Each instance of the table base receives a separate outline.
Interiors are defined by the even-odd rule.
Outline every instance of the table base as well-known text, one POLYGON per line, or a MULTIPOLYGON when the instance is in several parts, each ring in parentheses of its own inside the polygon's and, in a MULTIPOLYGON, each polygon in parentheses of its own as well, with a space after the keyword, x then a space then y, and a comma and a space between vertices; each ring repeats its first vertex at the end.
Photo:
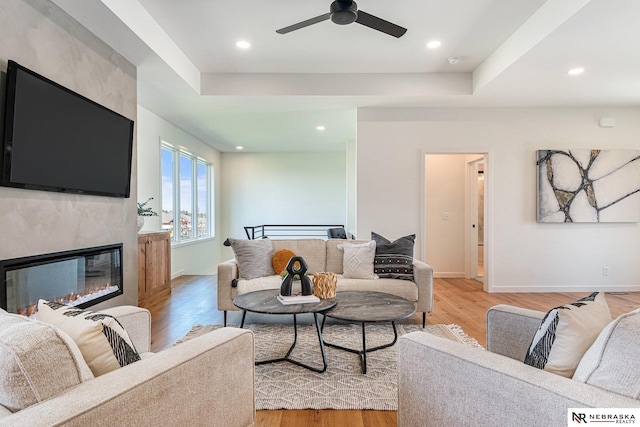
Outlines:
MULTIPOLYGON (((398 337, 397 329, 395 323, 395 321, 391 321, 392 327, 393 327, 394 337, 393 341, 391 343, 385 344, 371 348, 366 348, 366 333, 365 322, 360 322, 362 327, 362 350, 353 349, 330 343, 325 341, 324 344, 327 346, 349 352, 360 355, 362 375, 367 373, 367 364, 366 355, 371 352, 390 347, 394 345, 397 341, 398 337)), ((326 316, 324 316, 322 321, 321 330, 323 330, 326 318, 326 316)))
MULTIPOLYGON (((320 324, 316 313, 312 313, 314 318, 314 323, 316 328, 320 350, 322 355, 323 367, 321 368, 314 367, 303 363, 297 360, 290 358, 290 356, 294 349, 297 343, 298 332, 297 329, 297 319, 296 314, 293 314, 294 332, 294 341, 284 357, 260 361, 256 361, 254 365, 271 364, 269 363, 288 362, 318 373, 324 373, 327 368, 327 362, 323 339, 322 336, 322 328, 320 324)), ((244 310, 240 327, 243 328, 246 316, 246 312, 244 310)))

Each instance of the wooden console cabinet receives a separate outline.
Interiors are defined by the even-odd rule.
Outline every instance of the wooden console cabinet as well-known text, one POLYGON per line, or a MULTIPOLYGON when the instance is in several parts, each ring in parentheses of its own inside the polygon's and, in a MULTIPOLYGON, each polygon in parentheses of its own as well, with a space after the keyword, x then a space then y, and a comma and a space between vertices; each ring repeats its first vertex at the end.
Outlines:
POLYGON ((171 293, 171 257, 170 232, 151 232, 149 233, 138 233, 138 304, 140 305, 153 296, 167 295, 171 293))

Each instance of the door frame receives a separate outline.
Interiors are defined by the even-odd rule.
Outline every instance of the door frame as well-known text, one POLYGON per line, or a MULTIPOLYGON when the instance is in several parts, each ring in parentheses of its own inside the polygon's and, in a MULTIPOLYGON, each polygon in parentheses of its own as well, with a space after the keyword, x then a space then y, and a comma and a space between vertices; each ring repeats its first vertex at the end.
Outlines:
MULTIPOLYGON (((447 154, 452 155, 470 155, 483 156, 484 170, 484 257, 483 291, 487 292, 492 292, 492 227, 492 193, 490 159, 490 152, 487 150, 471 150, 463 152, 448 152, 426 151, 422 151, 421 162, 422 175, 421 178, 421 197, 422 201, 421 206, 421 251, 426 262, 427 252, 427 247, 428 231, 426 225, 426 208, 428 201, 426 197, 426 178, 425 161, 427 155, 447 154)), ((465 223, 465 266, 469 266, 469 243, 467 239, 469 233, 468 220, 465 223)), ((469 186, 469 180, 467 175, 466 178, 465 213, 468 219, 469 186)), ((469 174, 468 167, 465 174, 469 174)))

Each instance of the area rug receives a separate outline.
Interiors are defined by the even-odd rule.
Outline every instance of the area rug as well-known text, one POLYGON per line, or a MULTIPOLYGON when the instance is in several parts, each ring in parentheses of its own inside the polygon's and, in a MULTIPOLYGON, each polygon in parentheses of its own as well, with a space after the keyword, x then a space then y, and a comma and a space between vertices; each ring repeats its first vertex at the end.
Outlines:
MULTIPOLYGON (((388 410, 397 410, 397 375, 396 371, 397 351, 394 346, 367 354, 367 375, 362 375, 359 355, 325 346, 328 368, 324 373, 316 373, 288 362, 259 365, 255 367, 255 401, 257 410, 294 409, 388 410)), ((281 357, 287 352, 293 340, 293 325, 252 324, 244 327, 253 331, 255 338, 255 357, 257 361, 281 357)), ((322 368, 322 360, 314 325, 298 325, 298 342, 291 357, 304 363, 322 368)), ((361 326, 357 324, 331 324, 324 327, 323 339, 328 342, 356 349, 361 348, 361 326)), ((448 339, 481 348, 476 340, 466 335, 459 325, 429 325, 423 330, 421 326, 400 324, 397 328, 399 336, 416 331, 424 331, 448 339)), ((366 326, 367 348, 393 341, 393 331, 390 324, 371 324, 366 326)), ((210 332, 221 327, 220 325, 200 325, 194 327, 179 343, 210 332)))

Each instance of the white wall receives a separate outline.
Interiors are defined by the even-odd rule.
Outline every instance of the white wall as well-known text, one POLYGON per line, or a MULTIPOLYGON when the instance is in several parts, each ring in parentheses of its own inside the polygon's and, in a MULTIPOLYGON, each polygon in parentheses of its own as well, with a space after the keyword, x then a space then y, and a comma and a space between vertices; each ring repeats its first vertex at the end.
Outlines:
MULTIPOLYGON (((223 240, 229 237, 246 238, 243 227, 265 224, 346 224, 346 167, 345 152, 319 152, 317 153, 222 153, 222 208, 223 240)), ((234 253, 227 247, 224 252, 227 258, 231 258, 234 253)))
POLYGON ((391 238, 417 232, 416 257, 423 259, 422 246, 422 166, 425 153, 487 153, 486 172, 487 233, 485 237, 488 250, 485 256, 489 265, 487 276, 490 291, 516 292, 543 291, 640 290, 640 227, 638 223, 614 224, 537 224, 536 219, 536 149, 567 148, 637 149, 640 136, 640 108, 546 108, 470 109, 363 109, 358 111, 357 186, 358 190, 357 211, 358 235, 364 235, 374 229, 391 238), (616 128, 599 128, 598 119, 603 116, 616 117, 616 128), (609 266, 609 276, 602 276, 602 266, 609 266))
POLYGON ((346 225, 346 229, 353 234, 357 228, 357 211, 356 207, 357 193, 357 146, 355 140, 346 142, 346 200, 346 208, 347 212, 346 225))
MULTIPOLYGON (((2 0, 0 11, 0 69, 6 70, 7 61, 11 59, 131 119, 136 121, 136 69, 132 65, 52 3, 45 0, 2 0)), ((67 194, 0 187, 0 260, 118 243, 123 243, 124 294, 99 305, 95 308, 125 304, 137 305, 137 290, 136 186, 132 184, 131 197, 127 199, 67 194)), ((132 183, 136 183, 136 148, 134 139, 132 174, 132 183)), ((0 101, 4 105, 4 92, 0 101)))
MULTIPOLYGON (((214 187, 213 196, 215 200, 215 238, 194 242, 184 243, 172 246, 171 259, 171 265, 172 277, 183 275, 216 274, 222 244, 220 240, 220 202, 219 191, 221 179, 220 153, 209 145, 158 116, 144 107, 138 105, 138 186, 139 202, 144 202, 150 197, 154 198, 148 205, 157 213, 161 213, 161 196, 160 145, 162 140, 176 146, 183 147, 190 152, 206 160, 214 165, 214 187)), ((156 217, 145 217, 145 225, 141 231, 153 231, 161 229, 161 216, 156 217)))

